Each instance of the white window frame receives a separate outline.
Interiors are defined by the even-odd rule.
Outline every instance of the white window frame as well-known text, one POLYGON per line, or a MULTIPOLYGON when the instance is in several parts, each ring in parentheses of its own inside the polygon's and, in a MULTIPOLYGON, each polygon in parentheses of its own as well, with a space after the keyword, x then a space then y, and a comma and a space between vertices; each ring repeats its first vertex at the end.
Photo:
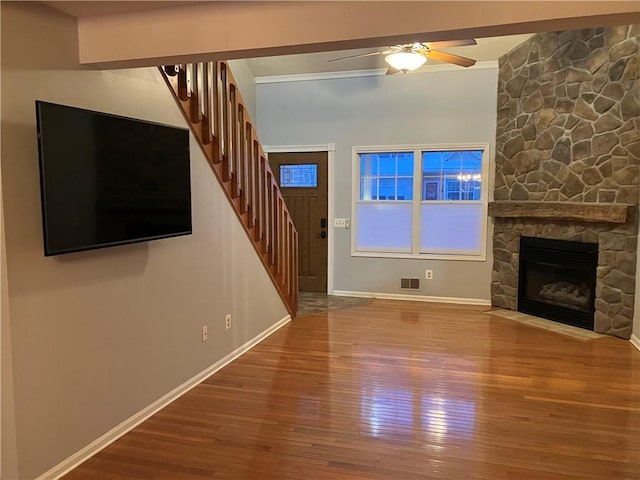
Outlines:
MULTIPOLYGON (((454 144, 421 144, 399 145, 357 146, 352 147, 352 195, 351 218, 351 256, 358 257, 393 258, 435 260, 475 261, 486 261, 487 236, 488 224, 488 211, 490 174, 490 143, 456 143, 454 144), (422 199, 422 152, 429 151, 466 151, 469 150, 483 150, 481 171, 482 177, 481 188, 482 224, 480 253, 462 254, 456 252, 420 253, 420 219, 422 199), (360 195, 360 153, 379 153, 412 152, 414 156, 414 173, 412 223, 412 253, 404 253, 388 251, 357 251, 356 246, 357 218, 356 213, 360 195)), ((432 200, 429 204, 444 204, 479 203, 461 200, 451 201, 440 201, 432 200)), ((408 202, 395 200, 391 202, 408 202)))

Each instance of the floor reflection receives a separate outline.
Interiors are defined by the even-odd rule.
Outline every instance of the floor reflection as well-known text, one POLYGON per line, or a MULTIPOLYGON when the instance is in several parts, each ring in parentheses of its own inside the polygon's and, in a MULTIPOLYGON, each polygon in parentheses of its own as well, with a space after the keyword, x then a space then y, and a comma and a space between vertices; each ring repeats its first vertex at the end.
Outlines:
POLYGON ((374 437, 389 436, 404 440, 408 443, 418 440, 439 444, 443 443, 446 434, 453 434, 458 440, 473 437, 475 420, 475 401, 450 398, 419 391, 413 385, 407 385, 405 389, 389 387, 382 385, 374 385, 361 390, 361 421, 366 433, 374 437))

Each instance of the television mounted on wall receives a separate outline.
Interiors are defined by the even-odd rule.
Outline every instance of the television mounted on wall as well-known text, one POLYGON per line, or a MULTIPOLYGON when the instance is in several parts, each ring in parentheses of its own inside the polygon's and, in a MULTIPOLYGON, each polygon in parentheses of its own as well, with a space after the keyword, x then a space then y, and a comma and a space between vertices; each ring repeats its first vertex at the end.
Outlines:
POLYGON ((189 134, 187 129, 36 100, 37 134, 38 138, 44 251, 46 256, 192 234, 189 134))

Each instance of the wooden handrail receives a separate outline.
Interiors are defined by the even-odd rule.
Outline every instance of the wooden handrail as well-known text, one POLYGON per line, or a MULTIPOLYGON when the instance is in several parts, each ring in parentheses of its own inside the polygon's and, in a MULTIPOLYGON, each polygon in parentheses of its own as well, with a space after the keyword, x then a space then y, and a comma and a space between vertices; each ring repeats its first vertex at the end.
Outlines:
POLYGON ((298 234, 257 135, 256 130, 228 65, 224 62, 201 62, 192 64, 171 65, 159 68, 162 76, 170 89, 199 145, 278 292, 292 317, 296 315, 298 299, 298 234))

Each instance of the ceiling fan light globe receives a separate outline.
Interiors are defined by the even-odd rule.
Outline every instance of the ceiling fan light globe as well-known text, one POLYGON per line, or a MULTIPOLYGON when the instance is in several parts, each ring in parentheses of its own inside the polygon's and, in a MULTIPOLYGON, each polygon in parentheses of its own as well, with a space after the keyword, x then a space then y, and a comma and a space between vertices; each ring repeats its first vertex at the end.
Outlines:
POLYGON ((385 61, 392 67, 398 70, 407 71, 415 70, 421 66, 427 61, 426 57, 418 53, 412 52, 397 52, 386 56, 385 61))

